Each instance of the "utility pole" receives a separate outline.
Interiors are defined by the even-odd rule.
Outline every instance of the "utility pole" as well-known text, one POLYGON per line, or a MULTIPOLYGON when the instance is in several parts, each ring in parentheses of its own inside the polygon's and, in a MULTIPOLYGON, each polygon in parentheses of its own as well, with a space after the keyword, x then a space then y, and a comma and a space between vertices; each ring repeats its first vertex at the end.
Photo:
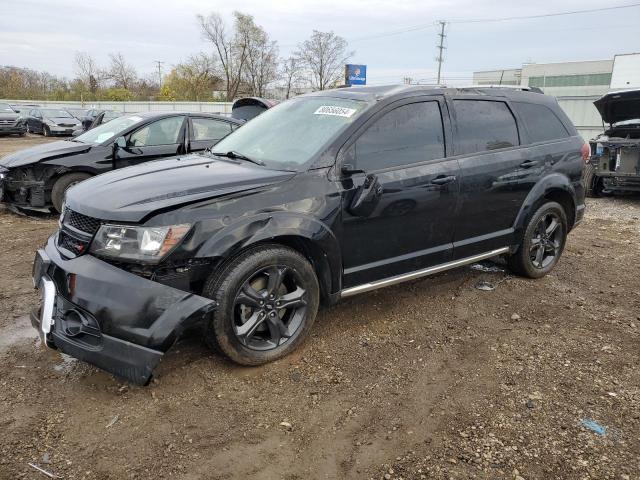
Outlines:
POLYGON ((446 48, 444 45, 444 40, 446 36, 445 31, 446 21, 439 21, 441 28, 440 33, 438 33, 439 38, 440 36, 439 45, 437 46, 439 53, 436 59, 438 63, 437 85, 441 83, 441 74, 442 64, 444 60, 444 49, 446 48))
POLYGON ((159 86, 161 89, 162 85, 162 65, 164 62, 157 60, 155 61, 154 61, 157 65, 159 81, 159 86))

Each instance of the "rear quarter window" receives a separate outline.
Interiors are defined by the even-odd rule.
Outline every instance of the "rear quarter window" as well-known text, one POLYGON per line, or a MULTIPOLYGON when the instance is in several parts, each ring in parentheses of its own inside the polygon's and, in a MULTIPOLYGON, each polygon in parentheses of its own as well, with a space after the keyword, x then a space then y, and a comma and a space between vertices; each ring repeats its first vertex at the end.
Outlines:
POLYGON ((454 100, 457 128, 456 154, 469 154, 511 147, 519 145, 519 138, 517 126, 515 119, 506 103, 500 101, 480 100, 468 100, 454 100))
POLYGON ((541 142, 546 142, 569 137, 570 135, 566 128, 560 120, 551 109, 544 105, 521 102, 513 102, 512 105, 526 125, 532 143, 541 142))

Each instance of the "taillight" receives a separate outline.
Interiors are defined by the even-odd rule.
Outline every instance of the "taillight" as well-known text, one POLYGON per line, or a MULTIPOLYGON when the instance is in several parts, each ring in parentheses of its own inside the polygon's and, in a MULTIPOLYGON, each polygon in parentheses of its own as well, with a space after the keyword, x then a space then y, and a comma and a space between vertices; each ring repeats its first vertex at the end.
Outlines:
POLYGON ((589 160, 590 156, 590 147, 588 143, 584 143, 581 148, 581 154, 582 158, 585 162, 589 160))

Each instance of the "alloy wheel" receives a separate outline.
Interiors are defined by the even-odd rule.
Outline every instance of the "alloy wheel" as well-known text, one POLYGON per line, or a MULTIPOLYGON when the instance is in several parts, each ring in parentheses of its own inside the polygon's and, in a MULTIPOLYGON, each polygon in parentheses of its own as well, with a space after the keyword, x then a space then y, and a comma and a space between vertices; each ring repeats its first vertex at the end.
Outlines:
POLYGON ((550 212, 543 215, 537 224, 530 242, 530 259, 532 264, 535 268, 542 269, 547 267, 558 258, 562 246, 563 236, 563 230, 562 223, 559 216, 555 213, 550 212))
POLYGON ((300 276, 295 270, 289 267, 280 265, 275 265, 261 269, 249 276, 240 289, 234 303, 234 320, 233 329, 237 338, 245 347, 255 350, 269 350, 281 346, 294 336, 304 320, 307 307, 306 292, 300 276))

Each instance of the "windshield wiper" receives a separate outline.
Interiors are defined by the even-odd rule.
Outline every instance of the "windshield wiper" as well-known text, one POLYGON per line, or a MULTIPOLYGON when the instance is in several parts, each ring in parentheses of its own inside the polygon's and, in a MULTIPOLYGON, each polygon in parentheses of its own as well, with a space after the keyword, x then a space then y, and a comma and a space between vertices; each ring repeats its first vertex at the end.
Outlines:
POLYGON ((210 152, 214 155, 234 159, 244 160, 255 164, 261 166, 265 166, 265 163, 259 160, 252 159, 238 152, 234 151, 230 151, 225 153, 221 152, 210 152))

